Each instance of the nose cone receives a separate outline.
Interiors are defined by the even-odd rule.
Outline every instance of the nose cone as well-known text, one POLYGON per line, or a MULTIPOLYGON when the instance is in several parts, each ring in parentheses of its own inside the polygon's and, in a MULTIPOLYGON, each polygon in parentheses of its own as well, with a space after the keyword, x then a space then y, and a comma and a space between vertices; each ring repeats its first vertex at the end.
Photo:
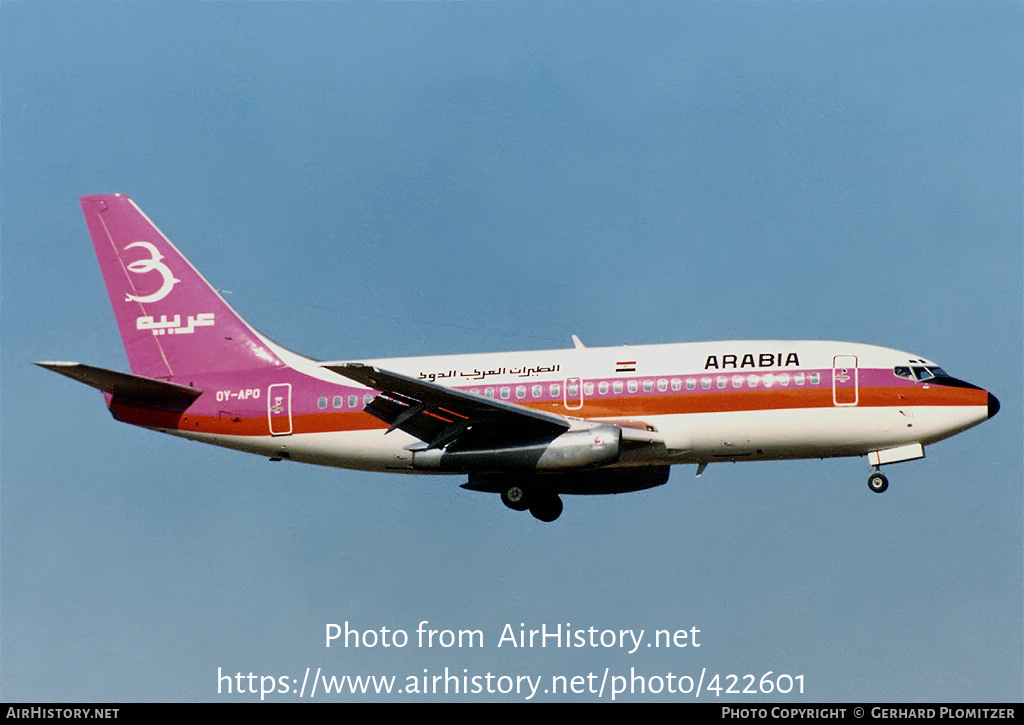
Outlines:
POLYGON ((1000 404, 998 400, 995 396, 988 392, 988 417, 991 418, 998 412, 1000 408, 1000 404))

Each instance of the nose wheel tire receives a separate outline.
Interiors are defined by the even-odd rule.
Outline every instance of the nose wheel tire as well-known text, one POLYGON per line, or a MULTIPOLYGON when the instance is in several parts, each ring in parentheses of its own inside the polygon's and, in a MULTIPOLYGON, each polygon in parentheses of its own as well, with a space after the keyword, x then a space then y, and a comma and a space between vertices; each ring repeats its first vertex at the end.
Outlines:
POLYGON ((879 472, 874 472, 868 476, 868 486, 870 490, 876 493, 882 493, 888 489, 888 481, 885 475, 879 472))

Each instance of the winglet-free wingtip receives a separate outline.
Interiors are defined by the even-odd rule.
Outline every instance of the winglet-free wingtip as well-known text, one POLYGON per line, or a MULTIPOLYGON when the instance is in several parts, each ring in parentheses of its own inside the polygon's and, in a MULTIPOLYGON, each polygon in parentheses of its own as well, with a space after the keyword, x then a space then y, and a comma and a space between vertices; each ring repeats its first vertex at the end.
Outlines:
POLYGON ((340 364, 327 364, 321 365, 321 367, 342 376, 368 386, 374 386, 378 384, 375 375, 378 371, 373 366, 362 363, 344 363, 340 364))
POLYGON ((79 363, 68 361, 34 361, 33 364, 49 369, 52 369, 51 365, 52 366, 60 367, 65 366, 69 366, 78 364, 79 363))

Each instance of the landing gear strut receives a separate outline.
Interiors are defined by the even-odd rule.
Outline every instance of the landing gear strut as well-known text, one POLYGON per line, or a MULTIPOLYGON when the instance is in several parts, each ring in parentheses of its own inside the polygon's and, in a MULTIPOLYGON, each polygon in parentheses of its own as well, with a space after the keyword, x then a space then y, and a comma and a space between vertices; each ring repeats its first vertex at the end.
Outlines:
POLYGON ((882 493, 886 491, 888 487, 888 481, 885 475, 881 473, 880 469, 877 468, 871 472, 868 478, 868 486, 870 490, 876 493, 882 493))

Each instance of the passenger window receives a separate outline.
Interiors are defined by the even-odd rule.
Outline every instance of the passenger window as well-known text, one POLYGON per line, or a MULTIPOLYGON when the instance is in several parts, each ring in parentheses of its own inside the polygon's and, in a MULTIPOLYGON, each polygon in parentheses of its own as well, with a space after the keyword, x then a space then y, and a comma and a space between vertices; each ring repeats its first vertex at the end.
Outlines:
POLYGON ((319 409, 326 409, 328 405, 328 399, 325 397, 319 397, 317 404, 319 409))
POLYGON ((337 409, 343 407, 343 400, 342 396, 334 396, 332 402, 333 408, 337 409))
POLYGON ((628 380, 627 383, 627 389, 629 393, 636 393, 638 390, 638 382, 635 380, 628 380))
POLYGON ((796 373, 794 376, 794 383, 801 386, 805 384, 805 373, 796 373))
POLYGON ((355 395, 350 395, 348 398, 348 405, 351 409, 357 407, 358 401, 358 397, 355 395))
POLYGON ((654 381, 650 380, 644 380, 642 384, 644 392, 653 392, 654 388, 654 381))
POLYGON ((732 378, 732 384, 733 388, 742 388, 744 380, 743 376, 739 375, 734 375, 732 378))
POLYGON ((686 380, 686 389, 691 391, 696 389, 696 380, 691 378, 686 380))
POLYGON ((788 386, 790 381, 790 377, 788 373, 781 373, 776 376, 777 382, 782 386, 788 386))
POLYGON ((716 385, 718 389, 726 389, 728 381, 726 377, 717 377, 716 380, 716 385))
POLYGON ((750 388, 756 388, 759 383, 759 376, 752 374, 747 377, 747 383, 750 388))
POLYGON ((664 392, 668 390, 668 381, 664 379, 659 379, 657 383, 658 390, 661 392, 664 392))
POLYGON ((763 382, 766 387, 772 387, 775 382, 775 378, 774 374, 770 373, 766 373, 763 377, 763 382))
POLYGON ((592 396, 594 391, 594 384, 591 382, 586 382, 583 387, 585 396, 592 396))
POLYGON ((364 406, 369 404, 373 399, 374 396, 371 394, 366 394, 363 398, 363 402, 364 406))
POLYGON ((517 399, 524 399, 526 396, 526 386, 516 386, 516 395, 517 399))
POLYGON ((682 387, 682 381, 679 379, 671 379, 671 389, 674 391, 680 391, 682 387))
POLYGON ((812 372, 809 377, 810 383, 813 385, 818 385, 820 382, 820 373, 816 372, 812 372))
POLYGON ((508 400, 510 396, 510 389, 504 386, 500 388, 500 397, 504 400, 508 400))
POLYGON ((614 393, 619 394, 623 393, 623 385, 622 381, 615 381, 613 384, 613 389, 614 393))
POLYGON ((540 398, 543 393, 543 389, 541 385, 533 385, 531 391, 533 398, 540 398))
POLYGON ((702 389, 707 390, 712 387, 712 378, 706 377, 701 379, 701 385, 702 389))
POLYGON ((549 394, 553 397, 560 397, 561 392, 561 388, 559 384, 551 384, 549 390, 549 394))
POLYGON ((609 384, 605 381, 603 381, 598 384, 598 391, 600 395, 606 395, 609 391, 609 384))
POLYGON ((489 387, 485 389, 484 393, 485 397, 493 399, 494 397, 494 389, 493 387, 489 387))

